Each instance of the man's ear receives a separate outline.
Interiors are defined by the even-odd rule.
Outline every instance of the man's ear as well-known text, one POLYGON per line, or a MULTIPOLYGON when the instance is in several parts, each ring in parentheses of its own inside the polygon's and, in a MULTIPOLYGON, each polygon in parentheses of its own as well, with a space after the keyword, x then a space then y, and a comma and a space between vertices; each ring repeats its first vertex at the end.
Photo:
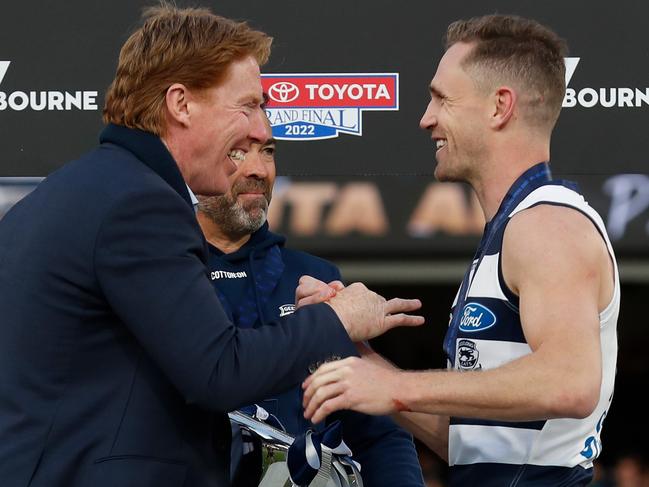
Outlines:
POLYGON ((190 95, 189 91, 185 85, 178 83, 174 83, 166 90, 165 100, 167 111, 170 118, 177 123, 186 127, 190 125, 189 102, 190 95))
POLYGON ((517 93, 513 88, 506 86, 500 86, 495 92, 493 96, 493 108, 491 116, 491 127, 499 130, 504 128, 513 116, 517 103, 517 93))

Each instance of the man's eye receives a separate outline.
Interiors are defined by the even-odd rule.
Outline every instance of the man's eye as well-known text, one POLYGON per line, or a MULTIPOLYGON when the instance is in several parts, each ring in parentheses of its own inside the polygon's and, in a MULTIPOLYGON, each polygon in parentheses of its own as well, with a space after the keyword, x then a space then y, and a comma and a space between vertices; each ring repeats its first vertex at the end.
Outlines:
POLYGON ((259 108, 259 104, 258 104, 254 102, 253 102, 248 103, 244 104, 246 105, 242 105, 242 110, 247 114, 249 114, 253 112, 257 109, 259 108))

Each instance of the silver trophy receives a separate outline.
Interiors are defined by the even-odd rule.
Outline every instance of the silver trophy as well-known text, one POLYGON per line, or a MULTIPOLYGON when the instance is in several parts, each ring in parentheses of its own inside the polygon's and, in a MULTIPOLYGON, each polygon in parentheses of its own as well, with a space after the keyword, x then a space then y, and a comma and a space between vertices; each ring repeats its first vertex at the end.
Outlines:
MULTIPOLYGON (((230 420, 251 434, 260 438, 262 444, 264 463, 263 477, 258 487, 298 487, 291 481, 286 461, 288 450, 294 441, 294 437, 262 421, 256 419, 239 411, 234 411, 229 413, 230 420)), ((363 487, 360 470, 357 464, 339 456, 323 445, 320 466, 316 475, 307 487, 363 487)))

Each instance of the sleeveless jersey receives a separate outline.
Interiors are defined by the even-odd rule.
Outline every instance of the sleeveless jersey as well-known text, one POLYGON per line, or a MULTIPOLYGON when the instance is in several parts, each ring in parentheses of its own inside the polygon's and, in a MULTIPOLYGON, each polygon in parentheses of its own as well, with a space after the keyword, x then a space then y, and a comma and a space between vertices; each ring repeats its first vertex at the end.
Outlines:
POLYGON ((452 486, 560 486, 585 485, 591 480, 593 461, 601 451, 600 436, 603 422, 611 402, 616 368, 617 346, 616 328, 620 298, 619 275, 613 251, 602 220, 571 183, 552 180, 546 163, 542 163, 530 169, 514 183, 493 220, 487 224, 480 247, 455 299, 445 345, 449 368, 460 370, 492 369, 532 352, 522 331, 518 307, 518 297, 509 290, 503 279, 500 259, 503 236, 507 224, 515 214, 540 204, 560 205, 576 209, 590 219, 604 239, 613 262, 615 282, 612 301, 600 315, 602 378, 599 402, 591 415, 584 419, 553 419, 542 421, 510 422, 451 417, 449 432, 449 462, 452 486))

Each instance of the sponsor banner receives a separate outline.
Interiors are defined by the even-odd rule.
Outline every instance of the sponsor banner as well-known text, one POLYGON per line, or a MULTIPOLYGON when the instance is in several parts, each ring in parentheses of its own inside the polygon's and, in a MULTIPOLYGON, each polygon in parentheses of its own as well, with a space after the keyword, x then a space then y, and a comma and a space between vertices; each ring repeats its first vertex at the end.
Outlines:
MULTIPOLYGON (((351 179, 344 178, 314 179, 279 177, 276 182, 269 214, 271 229, 289 236, 292 246, 326 256, 376 256, 402 259, 408 257, 431 258, 457 257, 468 258, 473 254, 484 227, 484 218, 477 199, 467 186, 455 183, 437 183, 431 178, 402 177, 351 179)), ((649 257, 649 174, 616 174, 608 177, 590 177, 577 179, 587 200, 602 217, 617 254, 621 257, 649 257)), ((34 188, 41 178, 0 178, 0 217, 17 201, 34 188)), ((235 279, 245 277, 245 273, 219 273, 212 274, 212 279, 235 279)), ((568 179, 576 179, 565 175, 557 174, 568 179)))
MULTIPOLYGON (((429 100, 428 86, 443 50, 440 40, 450 21, 500 11, 542 19, 569 42, 567 86, 564 107, 552 139, 553 166, 558 173, 608 176, 618 173, 649 173, 645 159, 649 149, 645 130, 649 123, 649 64, 645 62, 649 35, 645 25, 649 14, 649 2, 618 0, 614 9, 604 0, 573 0, 570 12, 539 2, 524 6, 511 0, 464 3, 452 6, 407 1, 395 9, 378 9, 368 0, 360 0, 354 10, 341 0, 333 0, 326 13, 307 3, 298 7, 289 2, 255 2, 244 0, 207 5, 224 16, 244 20, 276 37, 262 83, 269 96, 268 110, 276 139, 314 142, 310 144, 288 143, 279 147, 282 174, 308 176, 322 179, 334 175, 349 178, 364 175, 430 175, 435 152, 428 135, 416 127, 429 100), (626 35, 601 35, 601 18, 606 18, 608 30, 626 35), (409 29, 392 29, 396 25, 409 25, 409 29)), ((93 147, 102 128, 101 114, 105 93, 113 78, 121 45, 139 22, 145 0, 118 3, 99 2, 90 10, 82 0, 42 3, 36 17, 28 2, 4 1, 0 29, 0 132, 4 138, 0 150, 0 176, 43 176, 93 147), (25 36, 24 25, 30 25, 30 42, 15 42, 25 36)))
MULTIPOLYGON (((17 111, 30 110, 37 111, 68 111, 77 110, 94 111, 98 110, 97 99, 98 95, 98 91, 72 91, 42 90, 38 91, 18 90, 8 92, 0 90, 0 112, 8 110, 17 111)), ((3 81, 11 64, 11 61, 0 61, 0 84, 3 81)))
POLYGON ((566 91, 563 103, 563 108, 571 108, 576 107, 591 108, 595 107, 604 108, 637 108, 649 106, 649 87, 628 86, 622 87, 583 87, 575 88, 570 86, 570 82, 581 60, 580 57, 565 58, 566 68, 566 91))
POLYGON ((323 108, 353 108, 398 110, 398 72, 387 74, 262 74, 262 84, 269 97, 268 108, 283 108, 287 106, 298 108, 318 107, 323 108))
POLYGON ((367 73, 337 74, 262 74, 262 86, 268 97, 266 111, 276 139, 291 140, 318 140, 338 137, 341 132, 358 136, 362 135, 362 119, 364 110, 399 110, 398 93, 399 73, 371 74, 367 73))
MULTIPOLYGON (((289 235, 292 244, 304 249, 328 255, 389 255, 396 258, 459 256, 471 257, 484 228, 484 217, 476 197, 466 185, 455 183, 437 183, 430 177, 402 177, 353 179, 340 178, 321 180, 280 177, 277 181, 269 214, 272 229, 289 235)), ((649 174, 617 174, 610 176, 573 177, 556 173, 557 178, 577 180, 587 201, 603 218, 617 254, 621 257, 649 256, 649 174)))

